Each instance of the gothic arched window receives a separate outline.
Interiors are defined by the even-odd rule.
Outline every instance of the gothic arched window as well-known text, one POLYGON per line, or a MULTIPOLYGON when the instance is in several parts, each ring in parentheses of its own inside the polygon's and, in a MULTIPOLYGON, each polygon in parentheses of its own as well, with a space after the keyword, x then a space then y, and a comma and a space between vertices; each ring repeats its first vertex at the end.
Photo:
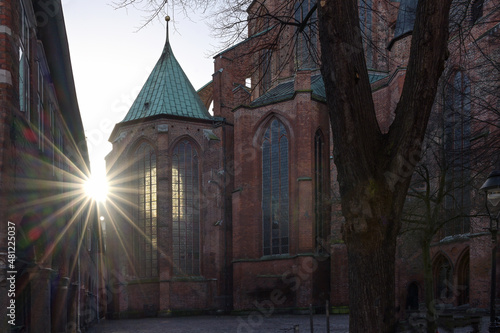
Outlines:
POLYGON ((315 135, 314 142, 314 160, 315 194, 315 212, 316 244, 316 248, 320 251, 324 251, 326 236, 325 224, 324 203, 325 199, 324 197, 325 175, 324 152, 323 154, 324 146, 324 141, 323 136, 320 130, 318 130, 315 135))
POLYGON ((200 275, 200 223, 199 200, 199 164, 197 152, 189 141, 183 140, 177 144, 173 152, 172 161, 172 234, 173 248, 174 274, 179 275, 200 275))
POLYGON ((288 152, 289 146, 287 132, 283 124, 275 118, 265 132, 262 145, 262 204, 263 226, 263 255, 287 254, 289 250, 289 163, 288 152))
POLYGON ((136 262, 135 265, 137 274, 141 277, 158 277, 157 236, 157 192, 156 169, 156 156, 153 147, 146 143, 142 143, 135 152, 135 161, 134 170, 136 178, 137 191, 136 200, 135 219, 137 228, 135 232, 134 243, 134 249, 136 262))
POLYGON ((317 24, 318 20, 317 15, 317 10, 315 9, 316 1, 314 0, 298 0, 294 6, 294 20, 300 25, 307 20, 304 26, 297 27, 297 32, 296 55, 297 69, 314 69, 318 67, 318 31, 317 24))
POLYGON ((484 0, 474 0, 471 7, 471 20, 472 24, 473 24, 483 16, 483 10, 484 0))
POLYGON ((469 302, 470 278, 470 261, 469 250, 463 256, 458 265, 457 275, 458 281, 457 289, 459 293, 458 298, 458 305, 462 305, 470 303, 469 302))
POLYGON ((462 72, 456 72, 445 93, 445 103, 444 140, 446 161, 446 191, 445 206, 447 217, 450 221, 445 228, 446 235, 451 235, 468 233, 470 229, 470 218, 468 217, 471 204, 471 200, 470 196, 471 190, 471 111, 470 82, 467 76, 462 72))
POLYGON ((365 55, 367 67, 369 68, 373 68, 373 51, 372 29, 373 31, 372 22, 372 7, 373 5, 372 0, 359 0, 359 17, 365 55))

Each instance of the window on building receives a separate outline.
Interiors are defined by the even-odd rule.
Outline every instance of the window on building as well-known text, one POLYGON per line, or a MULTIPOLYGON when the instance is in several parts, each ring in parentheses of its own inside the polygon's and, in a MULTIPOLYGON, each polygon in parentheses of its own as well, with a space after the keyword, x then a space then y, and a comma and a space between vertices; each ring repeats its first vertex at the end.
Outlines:
POLYGON ((484 0, 474 0, 471 7, 471 19, 473 25, 478 19, 480 19, 483 15, 483 8, 484 0))
POLYGON ((156 155, 152 146, 146 143, 142 143, 135 152, 135 161, 134 169, 137 188, 135 216, 136 226, 134 241, 135 263, 135 268, 139 277, 158 277, 157 232, 157 190, 156 167, 156 155))
POLYGON ((251 30, 253 30, 253 33, 258 33, 266 30, 269 29, 272 15, 266 5, 263 1, 259 6, 255 16, 251 18, 251 22, 255 24, 255 27, 251 30))
POLYGON ((59 170, 62 171, 64 166, 64 148, 65 150, 64 144, 64 140, 63 135, 60 129, 58 127, 56 130, 57 147, 56 151, 58 163, 57 164, 59 170))
POLYGON ((19 95, 20 111, 27 113, 27 117, 30 118, 30 106, 29 102, 30 90, 29 74, 30 70, 29 66, 30 42, 30 27, 28 17, 22 1, 21 3, 21 18, 20 27, 21 27, 19 51, 19 95))
POLYGON ((315 198, 315 215, 316 249, 321 252, 325 251, 324 247, 327 235, 326 232, 327 232, 325 224, 324 203, 325 199, 324 195, 325 179, 324 144, 324 140, 323 135, 319 129, 315 134, 314 145, 314 156, 315 160, 314 164, 315 198))
POLYGON ((261 84, 263 93, 267 92, 271 87, 272 81, 272 72, 271 63, 272 51, 267 49, 266 50, 262 50, 262 57, 261 61, 262 67, 262 79, 261 84))
POLYGON ((457 275, 457 279, 458 285, 457 284, 458 297, 458 305, 463 305, 469 303, 470 277, 470 261, 469 250, 463 256, 458 265, 457 275))
POLYGON ((445 126, 444 131, 445 137, 444 148, 446 159, 445 163, 446 181, 446 191, 445 204, 446 218, 451 221, 445 226, 445 236, 467 233, 470 231, 471 183, 471 111, 470 82, 468 78, 464 73, 459 71, 454 76, 445 94, 445 126))
POLYGON ((38 138, 39 148, 44 152, 44 132, 45 128, 44 119, 44 80, 42 67, 40 62, 38 60, 37 65, 37 115, 36 113, 37 123, 38 138))
POLYGON ((176 145, 172 158, 172 224, 174 273, 177 275, 200 275, 200 223, 199 200, 199 162, 198 155, 196 150, 189 141, 185 140, 176 145))
POLYGON ((418 310, 419 306, 419 290, 417 282, 413 282, 408 285, 407 289, 406 304, 406 310, 415 311, 413 310, 418 310))
POLYGON ((288 153, 289 147, 287 131, 282 123, 278 119, 273 119, 270 125, 265 132, 262 145, 262 204, 263 226, 263 251, 264 255, 268 255, 285 254, 289 253, 289 162, 288 153))
POLYGON ((434 264, 434 271, 435 291, 435 295, 436 299, 440 300, 444 300, 449 298, 452 296, 453 284, 452 268, 450 262, 445 256, 441 255, 436 260, 434 264))
POLYGON ((55 129, 55 113, 54 106, 52 102, 49 102, 49 127, 50 125, 49 133, 50 131, 49 140, 49 148, 52 159, 52 174, 55 175, 55 163, 56 149, 55 142, 56 138, 55 129))
POLYGON ((317 26, 318 20, 317 15, 317 11, 314 7, 316 4, 316 0, 296 0, 294 7, 294 18, 296 23, 301 24, 305 21, 305 25, 297 27, 296 34, 297 39, 296 42, 296 65, 297 69, 314 69, 318 67, 318 30, 317 26))
POLYGON ((362 34, 363 44, 365 54, 366 62, 368 68, 373 68, 373 52, 372 29, 372 0, 359 0, 359 8, 360 26, 362 34))

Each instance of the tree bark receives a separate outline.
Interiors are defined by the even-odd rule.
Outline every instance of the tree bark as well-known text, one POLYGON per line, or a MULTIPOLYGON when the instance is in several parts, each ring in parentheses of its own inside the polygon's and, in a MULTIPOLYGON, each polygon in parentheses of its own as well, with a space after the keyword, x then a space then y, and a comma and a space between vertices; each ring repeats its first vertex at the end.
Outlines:
POLYGON ((322 75, 324 80, 333 136, 334 150, 334 160, 337 167, 343 214, 345 218, 343 237, 347 247, 349 264, 350 332, 395 332, 397 324, 395 305, 395 281, 394 277, 396 240, 401 226, 401 214, 412 173, 420 157, 420 149, 447 54, 448 18, 451 0, 419 0, 407 72, 400 101, 396 109, 395 119, 387 134, 382 134, 377 120, 363 50, 357 0, 320 1, 319 12, 319 26, 322 60, 322 75))
MULTIPOLYGON (((394 270, 395 264, 395 242, 391 242, 391 237, 371 237, 367 234, 349 232, 345 239, 348 245, 349 277, 350 288, 349 292, 350 302, 350 332, 395 332, 397 324, 395 306, 394 308, 395 290, 394 270)), ((394 220, 385 222, 393 224, 394 220)))

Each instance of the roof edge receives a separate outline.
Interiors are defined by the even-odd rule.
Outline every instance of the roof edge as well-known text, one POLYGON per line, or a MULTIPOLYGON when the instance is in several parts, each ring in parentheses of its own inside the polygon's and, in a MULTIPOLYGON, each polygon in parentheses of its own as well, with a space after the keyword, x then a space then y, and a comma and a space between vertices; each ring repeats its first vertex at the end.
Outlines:
POLYGON ((210 119, 200 118, 194 118, 165 114, 157 114, 159 115, 147 116, 149 117, 135 119, 123 122, 116 123, 108 139, 108 142, 112 142, 112 138, 116 136, 117 132, 121 127, 138 124, 144 122, 155 121, 159 119, 170 119, 175 120, 192 122, 199 123, 209 123, 213 124, 215 122, 220 121, 215 117, 211 117, 210 119))

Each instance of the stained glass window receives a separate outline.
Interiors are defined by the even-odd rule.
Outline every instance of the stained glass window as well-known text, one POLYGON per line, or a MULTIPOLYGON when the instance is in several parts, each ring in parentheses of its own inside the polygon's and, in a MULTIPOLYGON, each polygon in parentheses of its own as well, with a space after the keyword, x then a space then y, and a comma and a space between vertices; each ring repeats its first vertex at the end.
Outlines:
POLYGON ((200 236, 199 189, 199 167, 198 154, 189 141, 185 140, 176 145, 172 158, 172 232, 174 271, 175 275, 200 275, 200 236))
POLYGON ((262 204, 263 226, 263 249, 264 255, 287 254, 289 251, 289 176, 288 139, 287 132, 283 124, 275 118, 265 132, 262 147, 262 204))
POLYGON ((137 194, 135 215, 136 227, 134 241, 134 247, 136 263, 136 271, 139 277, 158 277, 157 232, 157 194, 156 171, 156 157, 154 149, 148 143, 142 143, 136 151, 136 157, 135 170, 137 186, 137 194))

